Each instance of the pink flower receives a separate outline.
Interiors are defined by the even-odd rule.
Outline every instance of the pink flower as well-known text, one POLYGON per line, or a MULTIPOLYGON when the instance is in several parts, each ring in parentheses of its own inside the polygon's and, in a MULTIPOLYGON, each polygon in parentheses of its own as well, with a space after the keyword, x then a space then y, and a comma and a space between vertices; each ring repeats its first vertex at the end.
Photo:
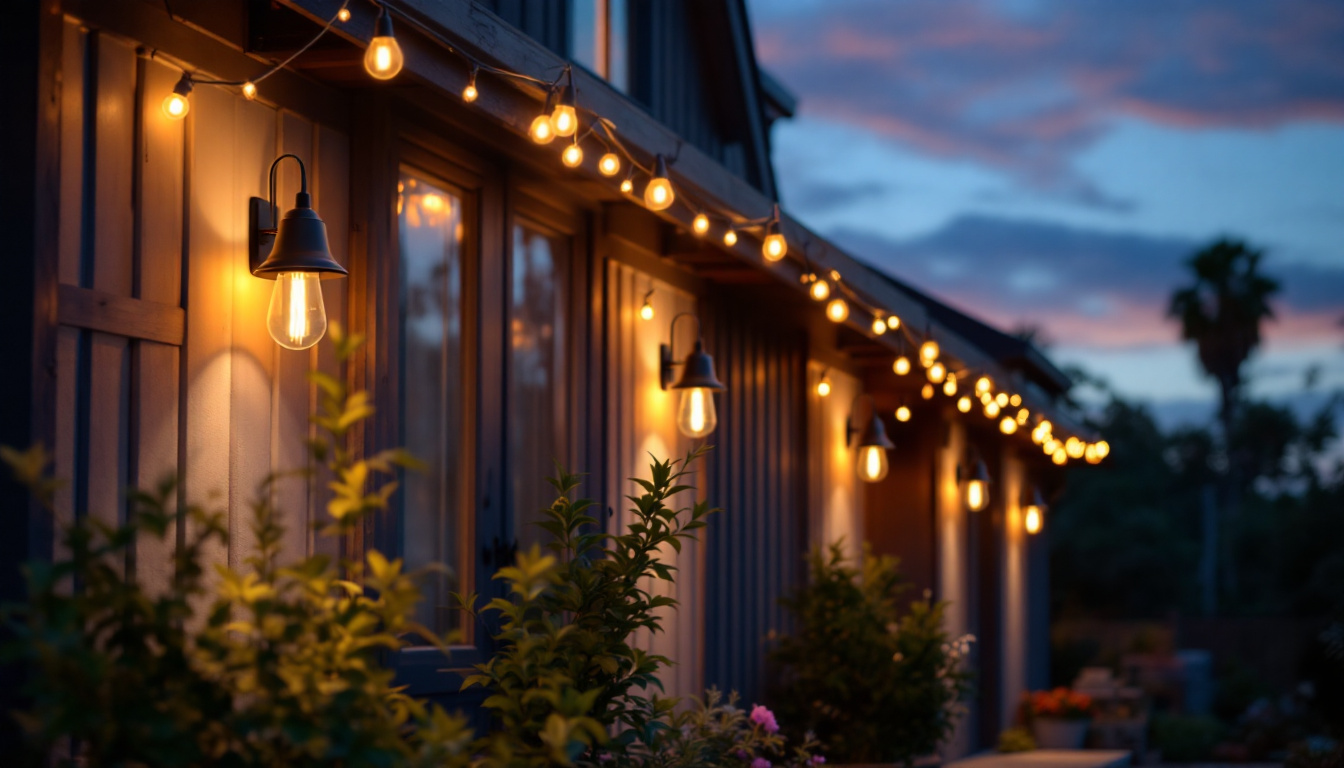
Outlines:
POLYGON ((752 761, 751 768, 771 768, 771 764, 770 761, 762 757, 758 757, 752 761))
MULTIPOLYGON (((768 708, 760 705, 754 705, 750 715, 750 720, 754 723, 761 726, 768 733, 773 733, 778 732, 779 728, 774 715, 768 708)), ((753 768, 761 768, 763 767, 753 765, 753 768)))
POLYGON ((821 765, 826 763, 826 758, 821 755, 813 755, 809 760, 810 764, 815 766, 817 765, 821 765))
POLYGON ((747 760, 749 757, 748 753, 742 749, 738 749, 735 753, 738 758, 742 760, 747 760))

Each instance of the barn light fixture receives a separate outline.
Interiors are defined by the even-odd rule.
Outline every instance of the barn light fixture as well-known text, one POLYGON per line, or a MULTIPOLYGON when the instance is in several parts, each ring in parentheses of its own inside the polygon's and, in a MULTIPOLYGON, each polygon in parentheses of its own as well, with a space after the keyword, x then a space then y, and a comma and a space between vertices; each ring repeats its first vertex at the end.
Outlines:
POLYGON ((669 179, 665 160, 662 155, 656 155, 654 172, 644 192, 644 203, 650 210, 659 211, 669 208, 675 201, 675 192, 669 179))
POLYGON ((966 480, 965 498, 968 509, 974 512, 979 512, 986 508, 989 502, 990 488, 990 476, 986 465, 976 454, 971 461, 973 466, 970 475, 966 480))
POLYGON ((697 316, 690 313, 682 313, 673 318, 669 333, 670 339, 668 344, 660 345, 660 383, 663 390, 672 389, 681 390, 681 397, 676 419, 678 429, 687 437, 696 438, 704 437, 713 432, 717 424, 717 418, 714 401, 714 392, 726 390, 715 374, 712 356, 705 352, 700 334, 700 322, 697 316), (677 322, 683 317, 689 317, 696 321, 697 337, 692 351, 679 364, 674 357, 675 329, 677 322), (681 378, 672 384, 673 368, 678 365, 682 367, 681 378))
POLYGON ((396 76, 404 66, 404 56, 393 30, 391 15, 386 5, 382 3, 376 23, 375 32, 366 51, 363 61, 367 73, 376 79, 389 80, 396 76))
POLYGON ((895 447, 887 435, 881 418, 871 396, 861 392, 854 400, 851 406, 851 415, 846 424, 847 442, 852 441, 858 435, 857 443, 856 470, 860 479, 870 483, 880 482, 888 473, 889 467, 887 451, 895 447), (859 400, 868 398, 870 414, 862 429, 856 426, 859 400))
POLYGON ((177 120, 184 118, 190 110, 189 96, 194 86, 191 75, 184 71, 170 94, 162 101, 162 110, 166 117, 177 120))
POLYGON ((285 153, 272 162, 269 173, 269 200, 254 197, 250 199, 250 265, 253 276, 277 281, 268 308, 267 327, 273 339, 287 349, 301 350, 315 345, 325 333, 327 321, 319 280, 346 276, 346 270, 330 254, 325 224, 312 208, 304 164, 296 155, 285 153), (286 157, 298 162, 300 173, 300 190, 296 196, 295 206, 276 223, 276 169, 286 157))
POLYGON ((1038 488, 1033 486, 1030 497, 1024 500, 1024 528, 1030 534, 1038 534, 1043 526, 1043 516, 1048 508, 1038 488))

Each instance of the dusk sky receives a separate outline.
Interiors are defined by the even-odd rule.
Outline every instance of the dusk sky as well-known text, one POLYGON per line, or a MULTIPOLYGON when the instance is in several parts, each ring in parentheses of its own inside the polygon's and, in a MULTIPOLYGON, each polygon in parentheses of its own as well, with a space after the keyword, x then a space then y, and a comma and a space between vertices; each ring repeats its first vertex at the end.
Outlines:
POLYGON ((774 126, 775 165, 788 211, 851 252, 1002 328, 1039 327, 1056 362, 1081 365, 1129 396, 1151 400, 1167 415, 1196 413, 1191 401, 1212 401, 1216 392, 1164 313, 1172 288, 1187 280, 1183 259, 1219 234, 1237 236, 1269 251, 1264 270, 1284 283, 1266 344, 1250 368, 1255 393, 1283 398, 1300 391, 1307 366, 1320 365, 1323 388, 1344 387, 1344 4, 1331 0, 749 0, 760 64, 799 98, 799 114, 774 126))

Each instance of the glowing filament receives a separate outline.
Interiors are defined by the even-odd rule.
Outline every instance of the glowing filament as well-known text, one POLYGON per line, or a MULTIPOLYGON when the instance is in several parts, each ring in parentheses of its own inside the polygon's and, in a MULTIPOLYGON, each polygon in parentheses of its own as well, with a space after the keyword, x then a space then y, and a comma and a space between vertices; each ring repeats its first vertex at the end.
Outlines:
POLYGON ((830 295, 830 285, 826 280, 818 278, 813 281, 809 290, 811 297, 817 301, 825 301, 830 295))
POLYGON ((677 419, 678 428, 686 437, 700 438, 712 433, 717 424, 717 418, 712 391, 699 387, 683 389, 677 419))
POLYGON ((902 405, 896 410, 895 415, 896 419, 900 422, 908 422, 911 417, 911 410, 906 406, 902 405))
POLYGON ((269 307, 267 323, 269 333, 276 342, 287 349, 299 350, 309 348, 318 342, 325 333, 327 322, 320 283, 319 274, 312 272, 290 272, 280 274, 275 285, 269 307))
POLYGON ((562 154, 562 161, 565 166, 572 168, 578 167, 582 163, 583 157, 583 150, 576 144, 571 144, 566 148, 562 154))
POLYGON ((1030 534, 1035 534, 1039 533, 1042 527, 1042 516, 1041 509, 1035 505, 1031 505, 1025 508, 1024 524, 1025 530, 1030 534))
POLYGON ((1014 434, 1017 431, 1018 425, 1017 421, 1013 418, 1009 416, 1005 416, 1001 421, 999 426, 1002 433, 1006 435, 1014 434))
POLYGON ((875 317, 871 326, 873 334, 879 336, 884 334, 887 330, 887 323, 882 317, 875 317))
POLYGON ((598 165, 599 172, 608 177, 613 176, 619 172, 621 167, 621 163, 619 158, 615 153, 607 152, 600 159, 598 165))
POLYGON ((858 476, 866 482, 878 482, 886 476, 889 468, 886 450, 880 446, 874 445, 870 446, 860 446, 857 464, 858 476))
POLYGON ((707 233, 710 227, 710 222, 708 217, 703 213, 698 213, 693 220, 692 225, 693 231, 698 235, 703 235, 707 233))
POLYGON ((982 510, 988 505, 988 489, 985 481, 978 479, 972 479, 967 483, 966 496, 967 507, 972 511, 977 512, 982 510))
POLYGON ((970 398, 966 396, 963 396, 957 400, 957 407, 960 412, 967 413, 971 410, 972 402, 970 398))
POLYGON ((763 242, 762 247, 763 256, 767 261, 776 262, 784 258, 787 252, 787 243, 783 235, 778 233, 773 233, 766 236, 763 242))
POLYGON ((729 229, 724 232, 723 240, 724 244, 729 247, 733 246, 737 243, 738 237, 736 233, 733 229, 729 229))
POLYGON ((927 340, 921 346, 919 352, 921 363, 926 367, 932 366, 938 358, 940 353, 939 345, 934 340, 927 340))

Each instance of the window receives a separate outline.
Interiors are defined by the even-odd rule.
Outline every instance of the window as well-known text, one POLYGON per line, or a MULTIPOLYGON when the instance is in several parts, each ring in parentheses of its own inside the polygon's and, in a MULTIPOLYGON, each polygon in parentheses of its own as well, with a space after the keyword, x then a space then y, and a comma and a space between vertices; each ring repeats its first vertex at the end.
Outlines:
POLYGON ((465 193, 413 171, 403 170, 399 179, 397 208, 400 261, 400 427, 403 445, 428 466, 425 472, 404 472, 402 492, 402 551, 409 569, 440 562, 448 566, 422 585, 424 600, 418 607, 417 621, 439 632, 463 628, 460 614, 451 609, 449 593, 471 591, 473 524, 466 479, 470 477, 468 428, 464 421, 466 390, 463 371, 470 370, 464 355, 463 271, 466 221, 474 221, 465 207, 471 201, 465 193))
POLYGON ((627 0, 571 0, 571 50, 573 60, 583 65, 594 73, 605 78, 615 87, 624 92, 628 87, 628 27, 627 0))
POLYGON ((554 474, 557 460, 568 469, 568 393, 569 328, 568 317, 570 239, 521 218, 513 225, 510 270, 508 413, 509 468, 515 539, 520 550, 548 539, 533 523, 555 498, 551 488, 541 480, 554 474))

